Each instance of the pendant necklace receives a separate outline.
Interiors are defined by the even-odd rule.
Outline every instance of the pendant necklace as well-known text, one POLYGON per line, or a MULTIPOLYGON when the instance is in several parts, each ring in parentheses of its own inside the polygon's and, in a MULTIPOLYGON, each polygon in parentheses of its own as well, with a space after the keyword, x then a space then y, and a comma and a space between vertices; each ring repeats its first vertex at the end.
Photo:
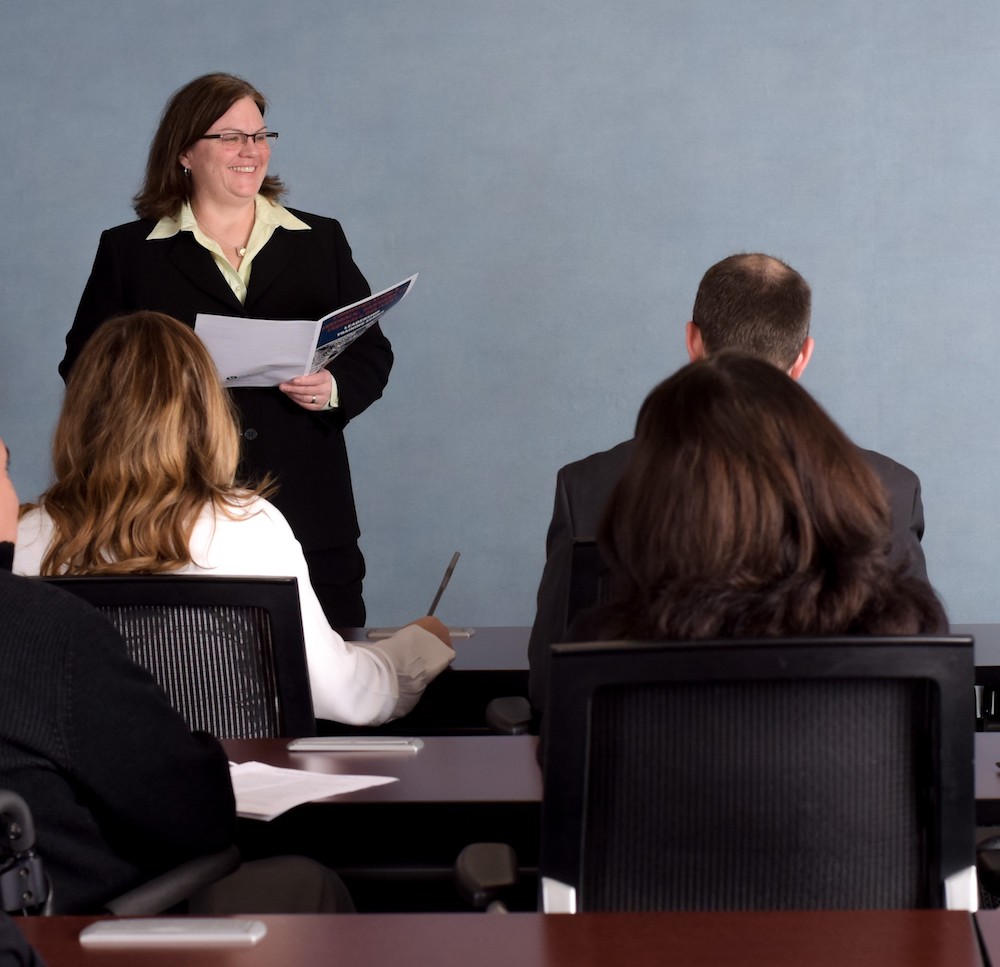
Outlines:
POLYGON ((192 206, 192 212, 196 222, 204 234, 215 241, 222 247, 229 247, 233 249, 238 257, 242 259, 246 255, 247 249, 247 245, 235 245, 231 242, 227 243, 222 240, 217 236, 207 230, 194 211, 192 206))

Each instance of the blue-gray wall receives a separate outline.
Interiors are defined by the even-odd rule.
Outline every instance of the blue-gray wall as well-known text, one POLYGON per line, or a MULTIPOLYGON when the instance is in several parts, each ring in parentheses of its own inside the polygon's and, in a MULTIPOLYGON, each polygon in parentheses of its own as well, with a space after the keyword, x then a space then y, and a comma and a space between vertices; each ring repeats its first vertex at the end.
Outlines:
POLYGON ((0 430, 13 452, 12 474, 24 500, 48 482, 48 441, 63 389, 54 369, 102 229, 127 220, 150 136, 167 95, 196 74, 222 69, 246 75, 271 98, 270 125, 282 133, 271 163, 291 187, 291 205, 341 218, 362 268, 376 290, 419 270, 416 289, 385 322, 398 359, 385 397, 348 430, 366 554, 370 621, 391 624, 423 612, 453 549, 464 555, 440 611, 451 623, 530 623, 557 467, 628 436, 637 407, 652 385, 684 361, 683 328, 703 269, 734 250, 767 250, 798 267, 813 285, 816 354, 804 382, 860 444, 885 451, 915 469, 924 482, 929 570, 955 621, 1000 621, 995 592, 1000 503, 994 495, 1000 459, 995 438, 1000 166, 1000 6, 993 0, 931 4, 905 0, 478 0, 292 0, 213 5, 185 0, 103 0, 98 4, 0 0, 0 430))

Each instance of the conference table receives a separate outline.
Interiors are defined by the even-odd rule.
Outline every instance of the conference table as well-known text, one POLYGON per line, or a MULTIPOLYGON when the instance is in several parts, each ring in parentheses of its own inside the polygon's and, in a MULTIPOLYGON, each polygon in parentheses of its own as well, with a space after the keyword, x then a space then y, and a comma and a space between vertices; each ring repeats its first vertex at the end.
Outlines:
POLYGON ((975 739, 975 776, 976 822, 977 826, 1000 826, 1000 768, 997 764, 1000 760, 1000 732, 976 732, 975 739))
POLYGON ((256 946, 236 948, 169 948, 111 950, 80 947, 79 931, 94 919, 74 917, 28 918, 18 925, 51 967, 164 967, 181 963, 188 967, 263 967, 332 964, 342 967, 399 967, 400 963, 444 967, 603 967, 608 964, 648 967, 682 963, 686 967, 800 967, 984 967, 972 915, 964 912, 906 911, 578 914, 574 916, 531 914, 412 914, 261 916, 268 932, 256 946))
POLYGON ((417 753, 290 752, 284 739, 224 740, 223 745, 231 762, 257 761, 281 768, 297 768, 320 773, 393 776, 398 781, 299 806, 269 822, 240 819, 237 842, 246 858, 285 853, 308 855, 336 869, 346 881, 360 910, 466 910, 454 886, 453 865, 460 850, 470 842, 502 841, 511 844, 518 856, 523 878, 514 902, 523 909, 533 909, 536 898, 542 777, 536 760, 536 737, 529 736, 454 735, 425 737, 417 753))
MULTIPOLYGON (((527 649, 531 628, 527 626, 477 626, 458 630, 461 635, 455 637, 456 658, 451 667, 432 682, 414 710, 405 717, 377 728, 355 728, 331 722, 319 722, 322 734, 354 734, 365 733, 437 735, 458 734, 490 734, 485 719, 485 709, 492 699, 511 695, 527 696, 528 664, 527 649)), ((977 719, 987 727, 1000 727, 1000 623, 957 623, 950 626, 951 633, 974 636, 977 719)), ((339 628, 346 640, 365 641, 380 629, 339 628)))
MULTIPOLYGON (((419 963, 573 967, 620 962, 638 967, 673 962, 691 965, 757 967, 791 964, 908 967, 1000 964, 1000 910, 975 914, 939 911, 586 914, 569 917, 516 912, 505 916, 455 912, 369 913, 347 916, 266 916, 267 936, 250 948, 122 950, 80 948, 78 933, 92 918, 32 918, 17 922, 51 967, 184 964, 188 967, 224 967, 335 962, 342 967, 419 963)), ((250 856, 279 850, 310 854, 344 872, 361 909, 462 909, 451 887, 451 863, 466 842, 500 840, 514 844, 526 878, 525 910, 535 901, 541 789, 533 736, 426 734, 417 754, 288 752, 286 740, 226 740, 229 758, 329 773, 391 775, 400 781, 297 807, 269 823, 240 820, 241 847, 250 856)), ((470 639, 458 639, 455 666, 436 681, 443 702, 462 702, 451 724, 480 715, 490 696, 526 693, 528 627, 478 628, 470 639)), ((981 825, 1000 824, 1000 732, 976 734, 976 821, 981 825)), ((976 636, 976 683, 1000 686, 1000 625, 953 625, 952 632, 976 636)), ((409 716, 396 731, 420 735, 409 716)), ((364 628, 345 636, 364 641, 364 628)))
MULTIPOLYGON (((523 909, 532 909, 537 888, 542 782, 536 756, 535 736, 426 736, 417 754, 338 752, 292 753, 283 739, 223 741, 231 761, 258 761, 275 766, 335 774, 388 775, 399 781, 300 806, 268 823, 240 820, 240 846, 249 857, 291 851, 313 856, 342 872, 362 910, 458 910, 465 909, 453 886, 452 865, 462 847, 471 842, 503 841, 514 846, 522 872, 522 885, 514 900, 523 909)), ((975 735, 975 790, 977 826, 1000 825, 1000 731, 975 735)))
MULTIPOLYGON (((252 758, 280 766, 398 776, 401 781, 321 803, 302 806, 268 824, 240 821, 241 847, 251 856, 283 851, 307 853, 342 871, 363 910, 463 910, 453 885, 452 863, 466 843, 502 840, 514 846, 523 869, 523 888, 516 901, 521 909, 531 909, 536 887, 541 787, 533 737, 488 735, 482 713, 491 696, 526 693, 528 626, 514 627, 478 627, 470 638, 457 640, 455 666, 433 683, 413 714, 378 730, 358 730, 424 736, 425 748, 415 756, 394 759, 385 753, 374 756, 288 753, 280 740, 225 744, 235 762, 252 758)), ((979 825, 1000 825, 1000 733, 976 733, 976 820, 979 825)), ((976 636, 977 682, 1000 681, 1000 625, 953 625, 953 632, 976 636)), ((347 637, 365 641, 366 629, 347 629, 347 637)))
POLYGON ((974 637, 976 700, 977 727, 981 729, 1000 729, 1000 624, 987 624, 953 624, 950 629, 954 634, 968 634, 974 637))
POLYGON ((949 627, 952 634, 970 635, 974 636, 974 648, 976 672, 976 685, 1000 686, 1000 624, 992 623, 956 623, 949 627))
MULTIPOLYGON (((532 821, 541 801, 542 784, 536 756, 537 737, 522 736, 430 736, 423 738, 423 747, 415 754, 344 752, 289 753, 286 739, 222 740, 231 761, 258 761, 284 768, 298 768, 330 774, 392 775, 400 781, 319 801, 346 807, 364 805, 364 812, 380 821, 393 821, 393 810, 425 806, 438 810, 455 810, 464 814, 464 824, 475 834, 494 832, 488 825, 496 818, 490 805, 517 819, 532 821)), ((978 825, 1000 825, 1000 731, 975 734, 975 793, 978 825)))
POLYGON ((1000 965, 1000 910, 983 910, 975 914, 975 922, 984 959, 989 965, 1000 965))
MULTIPOLYGON (((451 670, 460 676, 482 674, 495 675, 502 674, 509 675, 512 682, 526 683, 528 666, 527 646, 531 630, 530 626, 478 626, 457 629, 460 634, 470 630, 472 635, 454 638, 456 657, 451 670)), ((1000 623, 956 623, 949 626, 950 633, 958 635, 973 635, 975 642, 976 683, 1000 685, 1000 623)), ((340 633, 348 640, 366 641, 369 634, 379 630, 368 628, 339 628, 340 633)))

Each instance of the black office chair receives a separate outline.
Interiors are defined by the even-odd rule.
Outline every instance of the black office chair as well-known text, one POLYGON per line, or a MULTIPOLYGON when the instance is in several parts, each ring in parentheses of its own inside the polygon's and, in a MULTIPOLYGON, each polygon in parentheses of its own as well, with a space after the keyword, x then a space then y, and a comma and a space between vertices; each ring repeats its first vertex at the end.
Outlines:
POLYGON ((174 911, 183 912, 186 903, 200 891, 214 884, 240 867, 242 860, 239 849, 234 845, 215 853, 194 858, 104 903, 104 910, 116 916, 151 916, 174 911))
POLYGON ((316 729, 310 690, 297 585, 295 577, 208 577, 183 575, 45 577, 43 580, 72 592, 103 612, 119 630, 134 661, 148 669, 192 728, 207 731, 220 738, 254 738, 315 735, 316 729))
POLYGON ((0 790, 0 909, 9 914, 52 913, 51 888, 40 858, 36 853, 34 826, 30 810, 21 796, 9 790, 0 790))
MULTIPOLYGON (((6 913, 51 915, 56 909, 56 900, 42 859, 36 851, 34 825, 30 809, 22 797, 9 790, 0 790, 0 908, 6 913)), ((180 907, 195 894, 238 868, 242 859, 236 846, 231 846, 217 853, 195 858, 107 902, 104 911, 119 916, 151 916, 180 907)))
POLYGON ((941 907, 975 909, 972 681, 972 641, 968 637, 844 638, 687 643, 598 643, 554 646, 545 723, 545 773, 540 864, 542 908, 549 912, 585 910, 694 910, 941 907))

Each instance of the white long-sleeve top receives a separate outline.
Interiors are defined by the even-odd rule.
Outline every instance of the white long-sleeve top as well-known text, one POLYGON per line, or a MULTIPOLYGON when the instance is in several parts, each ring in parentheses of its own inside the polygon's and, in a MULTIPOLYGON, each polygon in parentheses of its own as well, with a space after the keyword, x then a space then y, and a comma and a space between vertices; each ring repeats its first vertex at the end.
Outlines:
MULTIPOLYGON (((303 551, 282 514, 266 499, 255 497, 229 510, 232 518, 207 505, 197 520, 189 543, 193 562, 174 573, 203 575, 292 576, 297 578, 315 716, 355 725, 375 725, 405 714, 415 705, 426 686, 454 659, 454 651, 421 626, 406 626, 393 636, 379 643, 347 643, 329 624, 311 584, 303 551)), ((52 520, 41 507, 27 512, 19 522, 13 569, 16 574, 39 575, 42 560, 53 536, 52 520)))

